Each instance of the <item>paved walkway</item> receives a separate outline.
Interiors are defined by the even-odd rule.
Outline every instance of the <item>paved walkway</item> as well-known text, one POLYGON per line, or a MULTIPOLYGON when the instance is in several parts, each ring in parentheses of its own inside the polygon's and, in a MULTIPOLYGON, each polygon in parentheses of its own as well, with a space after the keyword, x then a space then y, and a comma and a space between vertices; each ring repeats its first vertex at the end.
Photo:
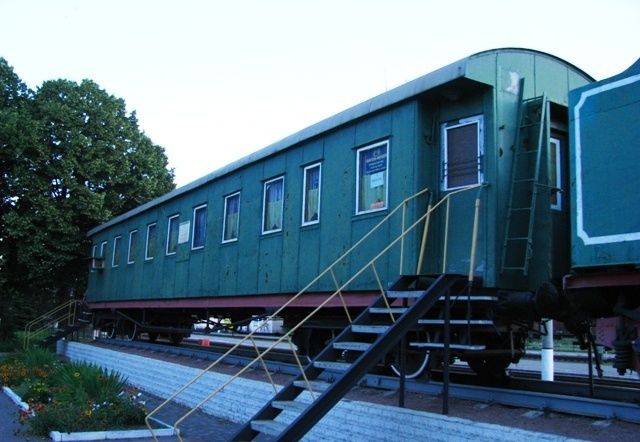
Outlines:
POLYGON ((4 442, 22 442, 29 441, 34 442, 48 440, 26 434, 29 426, 20 424, 18 418, 19 418, 18 407, 0 388, 0 439, 4 442))

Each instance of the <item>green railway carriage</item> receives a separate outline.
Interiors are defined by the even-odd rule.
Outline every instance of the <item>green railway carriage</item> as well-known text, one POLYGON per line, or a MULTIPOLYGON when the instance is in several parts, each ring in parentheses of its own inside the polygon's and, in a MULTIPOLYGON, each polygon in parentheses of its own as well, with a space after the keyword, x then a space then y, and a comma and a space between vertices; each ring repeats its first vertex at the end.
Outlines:
MULTIPOLYGON (((118 312, 140 324, 189 324, 194 316, 225 315, 238 319, 275 310, 333 262, 409 196, 430 189, 407 205, 406 217, 409 223, 424 215, 426 209, 451 194, 450 203, 432 214, 424 256, 421 252, 422 228, 416 228, 375 265, 381 284, 389 284, 403 274, 472 273, 486 291, 534 291, 547 282, 559 282, 569 268, 568 92, 594 80, 576 67, 552 55, 526 49, 504 48, 479 53, 437 70, 344 111, 89 231, 93 261, 86 300, 95 311, 118 312), (477 245, 471 258, 472 232, 477 218, 477 245), (476 219, 476 198, 481 205, 476 219)), ((347 260, 334 268, 335 279, 341 284, 402 231, 402 220, 394 217, 347 260)), ((367 305, 380 286, 373 272, 366 271, 343 292, 347 308, 358 310, 367 305)), ((302 311, 318 304, 317 294, 336 290, 331 277, 318 281, 298 305, 302 311)))

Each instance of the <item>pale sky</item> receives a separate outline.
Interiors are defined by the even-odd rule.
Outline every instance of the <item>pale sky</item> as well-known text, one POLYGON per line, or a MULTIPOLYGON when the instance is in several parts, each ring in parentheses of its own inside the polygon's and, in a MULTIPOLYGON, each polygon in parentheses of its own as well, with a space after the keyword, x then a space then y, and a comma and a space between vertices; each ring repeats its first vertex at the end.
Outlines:
POLYGON ((136 110, 141 128, 157 144, 164 146, 179 187, 321 120, 408 81, 477 52, 498 47, 525 47, 557 55, 600 80, 619 73, 640 57, 640 0, 537 0, 533 1, 467 0, 448 1, 388 0, 263 0, 179 0, 0 0, 0 53, 29 87, 36 90, 45 80, 61 78, 78 81, 88 77, 115 96, 125 99, 129 111, 136 110))

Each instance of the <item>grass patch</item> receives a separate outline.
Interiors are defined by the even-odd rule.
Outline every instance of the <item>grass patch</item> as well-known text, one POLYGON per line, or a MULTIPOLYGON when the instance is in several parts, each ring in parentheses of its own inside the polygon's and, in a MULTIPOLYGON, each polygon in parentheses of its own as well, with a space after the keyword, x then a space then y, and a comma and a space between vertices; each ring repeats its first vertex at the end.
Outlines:
POLYGON ((109 372, 97 366, 83 363, 62 363, 54 353, 43 349, 33 348, 15 354, 0 362, 0 379, 3 385, 10 386, 30 407, 30 412, 21 413, 21 422, 30 425, 31 432, 38 436, 46 436, 53 430, 62 432, 93 431, 143 426, 146 413, 143 404, 136 402, 139 395, 137 390, 126 385, 126 380, 118 373, 114 371, 109 372))

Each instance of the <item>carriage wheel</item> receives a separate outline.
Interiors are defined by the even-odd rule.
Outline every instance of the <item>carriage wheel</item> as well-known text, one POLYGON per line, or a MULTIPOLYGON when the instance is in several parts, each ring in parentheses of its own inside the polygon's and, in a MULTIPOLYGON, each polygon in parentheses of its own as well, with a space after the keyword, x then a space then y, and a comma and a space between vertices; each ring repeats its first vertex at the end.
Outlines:
POLYGON ((131 325, 127 324, 125 335, 125 339, 128 341, 133 341, 137 339, 138 333, 137 324, 133 323, 131 325))

